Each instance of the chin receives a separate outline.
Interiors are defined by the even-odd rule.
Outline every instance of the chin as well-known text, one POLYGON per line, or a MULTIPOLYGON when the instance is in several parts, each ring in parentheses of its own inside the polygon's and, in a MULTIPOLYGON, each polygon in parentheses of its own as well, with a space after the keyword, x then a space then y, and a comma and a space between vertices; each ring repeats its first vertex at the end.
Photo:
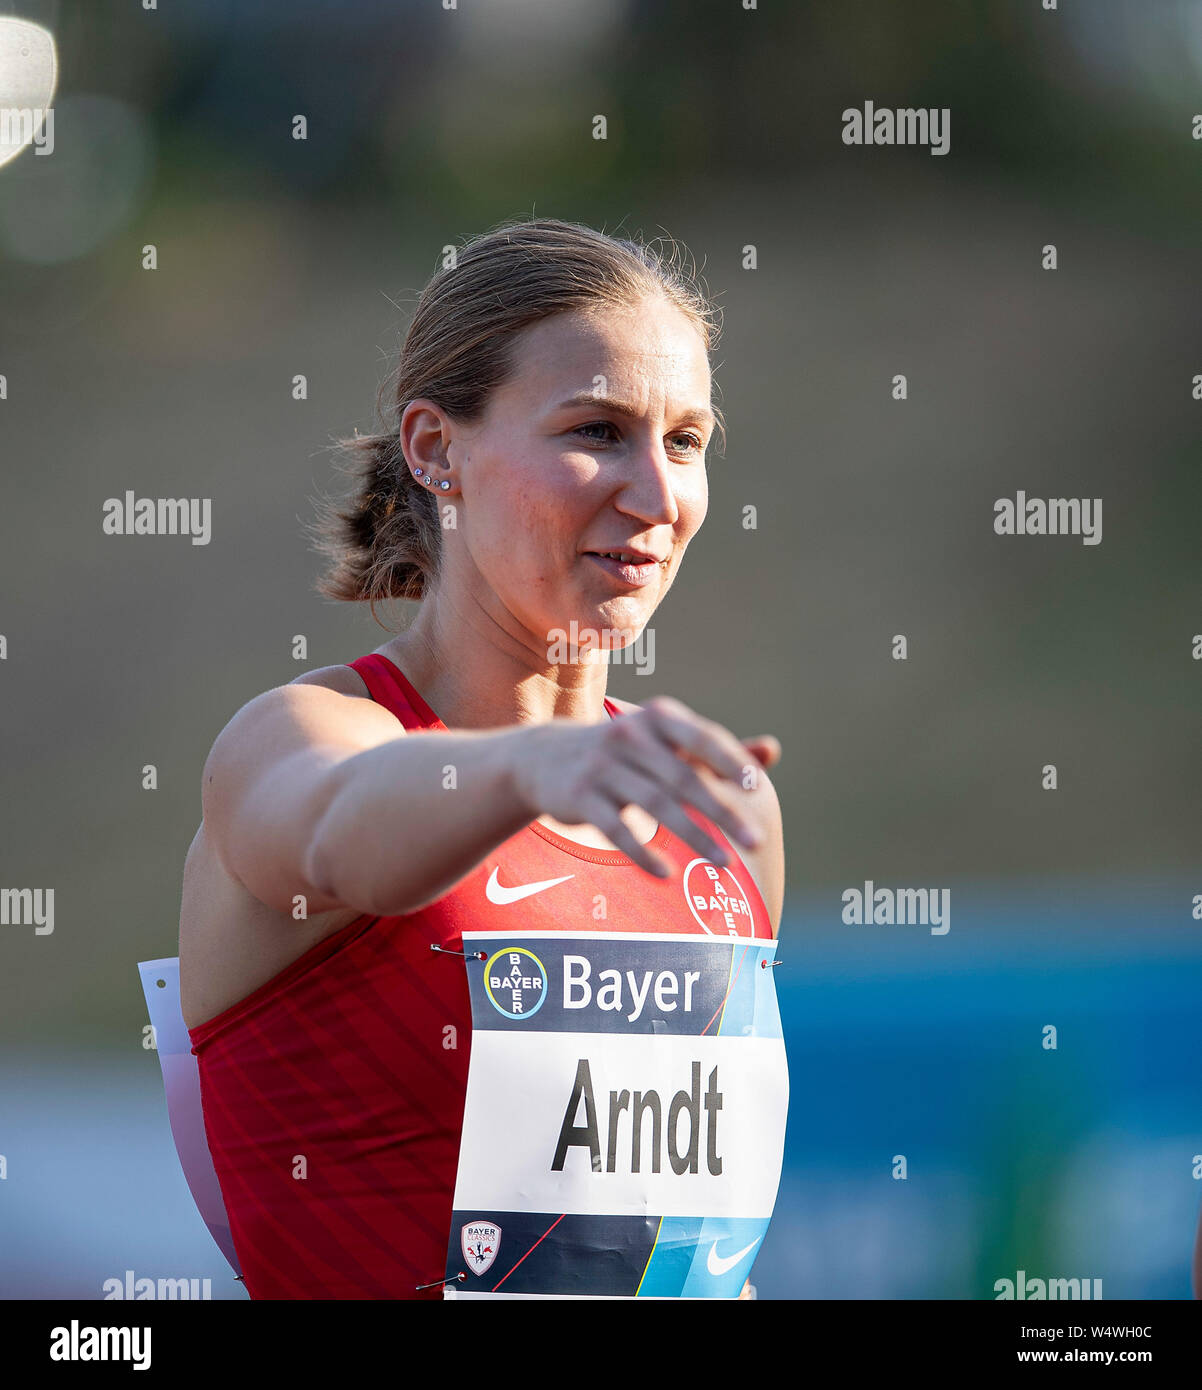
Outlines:
POLYGON ((611 600, 590 604, 583 602, 564 606, 557 618, 547 623, 548 648, 554 648, 564 661, 565 641, 581 649, 589 647, 617 650, 633 645, 640 637, 655 608, 644 602, 633 603, 627 599, 611 600))
POLYGON ((608 633, 604 642, 605 646, 615 651, 634 646, 640 639, 649 622, 650 614, 641 610, 637 615, 621 614, 604 616, 598 619, 596 626, 601 630, 608 633))

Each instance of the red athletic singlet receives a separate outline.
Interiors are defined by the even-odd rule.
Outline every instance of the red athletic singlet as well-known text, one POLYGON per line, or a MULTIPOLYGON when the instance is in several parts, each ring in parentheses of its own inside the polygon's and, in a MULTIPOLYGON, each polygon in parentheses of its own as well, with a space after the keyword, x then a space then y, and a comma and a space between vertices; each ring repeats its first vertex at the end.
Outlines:
MULTIPOLYGON (((205 1129, 247 1289, 254 1299, 441 1299, 439 1287, 417 1294, 415 1286, 444 1278, 470 1047, 470 1005, 463 959, 430 951, 431 943, 460 951, 462 930, 598 930, 772 936, 768 913, 748 870, 717 826, 687 809, 733 856, 715 884, 695 851, 661 824, 650 844, 675 867, 670 878, 654 879, 621 853, 582 846, 534 822, 498 846, 438 902, 407 916, 361 916, 322 941, 244 999, 189 1032, 198 1064, 205 1129), (516 890, 551 879, 562 881, 520 897, 516 890)), ((446 728, 394 664, 375 653, 352 662, 374 698, 413 731, 446 728)), ((397 816, 397 853, 421 853, 423 827, 397 816)), ((606 700, 611 718, 623 712, 606 700)))

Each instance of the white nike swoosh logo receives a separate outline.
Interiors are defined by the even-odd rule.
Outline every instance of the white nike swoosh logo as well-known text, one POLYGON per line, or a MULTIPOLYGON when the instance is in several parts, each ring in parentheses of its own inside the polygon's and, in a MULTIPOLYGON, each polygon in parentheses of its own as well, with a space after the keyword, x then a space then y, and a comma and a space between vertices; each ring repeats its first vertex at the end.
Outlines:
POLYGON ((720 1257, 717 1253, 717 1241, 711 1245, 707 1258, 707 1269, 711 1275, 720 1276, 727 1273, 746 1257, 760 1242, 761 1238, 757 1238, 734 1255, 728 1258, 720 1257))
POLYGON ((543 881, 510 887, 501 886, 498 880, 498 869, 494 868, 486 886, 486 896, 489 902, 500 905, 508 905, 575 877, 570 875, 543 881))

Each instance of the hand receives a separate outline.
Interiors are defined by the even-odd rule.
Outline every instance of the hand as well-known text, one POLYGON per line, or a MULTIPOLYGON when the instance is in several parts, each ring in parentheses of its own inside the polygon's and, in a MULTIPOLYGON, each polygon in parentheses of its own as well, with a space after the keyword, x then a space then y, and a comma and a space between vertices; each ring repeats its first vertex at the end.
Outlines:
POLYGON ((515 748, 514 784, 532 819, 545 814, 567 825, 591 823, 632 860, 657 878, 669 875, 669 865, 639 842, 620 817, 624 808, 636 804, 705 857, 720 865, 728 861, 728 853, 685 812, 690 805, 738 843, 753 849, 761 843, 760 832, 734 804, 749 772, 775 764, 781 753, 779 741, 768 735, 742 741, 722 726, 699 715, 674 698, 658 696, 637 710, 591 726, 559 719, 525 729, 515 748), (702 782, 700 767, 733 784, 729 796, 721 799, 702 782))

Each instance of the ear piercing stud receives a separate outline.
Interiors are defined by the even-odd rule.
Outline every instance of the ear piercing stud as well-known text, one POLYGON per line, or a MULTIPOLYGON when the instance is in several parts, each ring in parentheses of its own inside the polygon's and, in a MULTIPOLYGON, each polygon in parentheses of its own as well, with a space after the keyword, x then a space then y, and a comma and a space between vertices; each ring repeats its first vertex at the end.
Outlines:
MULTIPOLYGON (((415 476, 423 480, 426 486, 430 486, 434 485, 434 481, 431 475, 425 472, 419 467, 415 466, 414 471, 415 476)), ((449 490, 450 486, 450 481, 444 480, 436 485, 443 491, 449 490)))

